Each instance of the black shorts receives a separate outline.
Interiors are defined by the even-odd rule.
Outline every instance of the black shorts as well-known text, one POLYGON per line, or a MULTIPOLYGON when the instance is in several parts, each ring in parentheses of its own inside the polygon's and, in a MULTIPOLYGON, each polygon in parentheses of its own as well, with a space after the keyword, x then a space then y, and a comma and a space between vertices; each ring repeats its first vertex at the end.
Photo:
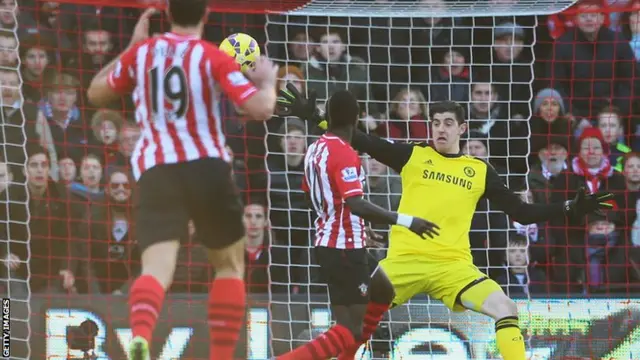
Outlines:
POLYGON ((316 256, 317 262, 320 267, 320 274, 328 286, 331 305, 339 305, 348 306, 368 303, 369 299, 369 286, 372 272, 373 272, 370 256, 366 249, 339 249, 323 247, 316 247, 316 256))
POLYGON ((206 158, 183 163, 158 165, 144 172, 138 182, 138 194, 136 206, 136 237, 141 251, 156 243, 177 239, 183 240, 187 238, 189 220, 193 220, 198 238, 203 246, 212 249, 225 248, 244 237, 244 228, 242 220, 243 208, 238 190, 232 178, 231 166, 222 160, 215 158, 206 158))

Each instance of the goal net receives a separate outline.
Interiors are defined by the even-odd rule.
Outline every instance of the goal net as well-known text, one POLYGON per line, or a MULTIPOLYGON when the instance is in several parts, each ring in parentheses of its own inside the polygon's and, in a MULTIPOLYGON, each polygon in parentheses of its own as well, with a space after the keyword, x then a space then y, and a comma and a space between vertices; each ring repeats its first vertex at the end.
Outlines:
MULTIPOLYGON (((428 141, 431 137, 426 117, 429 102, 452 99, 466 106, 469 129, 461 149, 493 164, 508 185, 532 202, 558 201, 574 195, 578 186, 616 191, 616 211, 575 224, 561 221, 523 226, 481 200, 470 233, 474 262, 516 299, 531 359, 636 359, 640 357, 640 244, 636 212, 640 177, 636 124, 640 22, 638 1, 590 1, 574 7, 569 0, 412 1, 254 0, 250 1, 212 1, 212 13, 203 36, 216 44, 231 33, 244 32, 256 38, 269 57, 281 64, 278 87, 290 82, 305 92, 313 89, 319 96, 318 107, 334 90, 348 87, 362 101, 361 129, 395 141, 428 141)), ((126 160, 139 136, 130 99, 123 99, 106 108, 97 108, 86 101, 86 88, 95 73, 126 47, 141 7, 156 1, 68 1, 4 0, 0 2, 0 81, 3 111, 0 173, 3 315, 3 357, 20 359, 121 358, 132 336, 127 317, 127 284, 139 271, 139 256, 133 235, 133 202, 135 189, 126 160)), ((318 275, 312 247, 314 214, 309 210, 300 186, 302 153, 321 132, 296 118, 274 118, 265 123, 244 123, 231 104, 223 104, 224 128, 234 160, 234 175, 245 202, 245 221, 248 233, 246 280, 250 295, 245 330, 236 354, 237 359, 270 359, 308 341, 332 325, 326 288, 318 275)), ((449 312, 439 301, 420 295, 386 315, 362 359, 499 359, 491 319, 478 314, 449 312)), ((208 331, 204 316, 212 272, 191 230, 180 253, 176 275, 154 336, 152 357, 160 359, 208 359, 208 331)), ((401 195, 400 177, 378 162, 365 156, 367 198, 384 208, 395 209, 401 195)), ((382 259, 389 229, 376 223, 370 226, 381 236, 380 247, 369 250, 382 259)), ((151 20, 152 33, 168 31, 166 18, 160 13, 151 20)))

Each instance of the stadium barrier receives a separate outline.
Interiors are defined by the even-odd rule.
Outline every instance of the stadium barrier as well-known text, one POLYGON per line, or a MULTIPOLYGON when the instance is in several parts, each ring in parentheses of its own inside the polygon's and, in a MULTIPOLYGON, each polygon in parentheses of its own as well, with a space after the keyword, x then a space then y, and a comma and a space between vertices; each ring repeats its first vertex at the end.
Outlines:
MULTIPOLYGON (((640 359, 640 297, 627 299, 606 298, 598 299, 550 299, 518 300, 523 330, 529 339, 529 349, 535 359, 595 358, 587 354, 609 359, 640 359)), ((439 302, 413 301, 409 304, 393 309, 383 323, 388 336, 374 341, 374 350, 386 346, 390 359, 469 359, 486 360, 495 358, 493 322, 487 317, 469 312, 451 313, 439 302)), ((125 357, 124 346, 131 339, 131 331, 128 325, 126 297, 120 296, 90 297, 84 296, 55 297, 34 296, 31 301, 32 310, 36 315, 31 317, 31 354, 46 354, 47 360, 83 359, 83 351, 69 349, 82 341, 71 331, 87 319, 97 324, 97 335, 93 345, 94 359, 121 359, 125 357)), ((290 305, 276 304, 270 309, 266 306, 267 296, 254 296, 250 299, 245 330, 236 355, 238 359, 261 360, 281 353, 327 328, 331 321, 324 295, 311 297, 308 306, 300 305, 301 301, 290 305), (275 341, 269 346, 271 339, 290 339, 289 342, 275 341), (284 324, 283 319, 289 319, 289 324, 284 324), (311 324, 312 334, 307 330, 311 324), (276 318, 281 322, 270 322, 276 318)), ((208 329, 202 315, 206 313, 206 296, 171 295, 155 333, 154 358, 163 359, 208 358, 208 351, 207 336, 208 329)), ((13 349, 13 357, 19 356, 20 349, 13 349)), ((15 338, 22 334, 10 334, 15 338)), ((369 354, 362 359, 370 359, 369 354)))

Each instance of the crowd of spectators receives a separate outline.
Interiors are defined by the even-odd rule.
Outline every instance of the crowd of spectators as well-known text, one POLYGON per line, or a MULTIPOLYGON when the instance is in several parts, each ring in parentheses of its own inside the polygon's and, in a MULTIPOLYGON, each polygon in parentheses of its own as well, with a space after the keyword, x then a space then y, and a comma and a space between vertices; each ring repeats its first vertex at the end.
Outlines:
MULTIPOLYGON (((395 141, 429 141, 428 102, 453 99, 466 105, 469 131, 461 146, 462 152, 490 161, 511 188, 520 192, 525 201, 543 204, 573 197, 579 187, 616 193, 614 210, 577 224, 558 219, 549 223, 524 226, 493 209, 485 200, 479 203, 470 234, 474 261, 511 294, 541 295, 562 293, 631 292, 640 289, 640 132, 640 0, 615 1, 583 0, 565 12, 550 17, 402 18, 320 18, 272 16, 265 30, 263 15, 213 15, 203 37, 216 43, 231 32, 247 32, 266 45, 265 50, 281 65, 278 88, 291 82, 303 92, 313 90, 319 95, 318 107, 336 89, 349 88, 362 103, 361 129, 395 141)), ((122 50, 139 14, 138 10, 29 0, 0 0, 0 78, 2 114, 0 177, 0 233, 5 241, 0 249, 2 291, 25 298, 30 293, 124 293, 140 266, 134 231, 135 186, 127 161, 141 133, 133 118, 131 99, 124 98, 109 108, 96 108, 86 100, 86 89, 93 75, 122 50)), ((223 105, 224 127, 233 159, 234 173, 245 202, 247 281, 250 292, 303 293, 319 291, 310 248, 314 217, 301 190, 304 151, 320 132, 311 125, 294 118, 274 118, 265 123, 244 123, 231 104, 223 105)), ((172 292, 204 292, 212 274, 191 225, 180 254, 172 292)), ((398 207, 402 187, 398 175, 376 160, 365 157, 369 200, 392 211, 398 207)), ((380 224, 369 224, 379 234, 371 251, 382 258, 388 228, 380 224)), ((421 0, 422 5, 437 9, 449 6, 445 0, 421 0)), ((161 14, 152 19, 153 32, 167 31, 161 14)))

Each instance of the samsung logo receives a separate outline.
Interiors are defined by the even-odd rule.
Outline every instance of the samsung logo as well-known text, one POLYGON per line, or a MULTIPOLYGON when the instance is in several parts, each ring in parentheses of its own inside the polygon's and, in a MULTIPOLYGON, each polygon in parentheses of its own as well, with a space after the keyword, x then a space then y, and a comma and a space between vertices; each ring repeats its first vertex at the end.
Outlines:
POLYGON ((440 172, 435 171, 431 171, 424 169, 422 179, 433 180, 443 182, 459 186, 468 190, 472 189, 473 184, 471 181, 464 179, 451 175, 440 172))

